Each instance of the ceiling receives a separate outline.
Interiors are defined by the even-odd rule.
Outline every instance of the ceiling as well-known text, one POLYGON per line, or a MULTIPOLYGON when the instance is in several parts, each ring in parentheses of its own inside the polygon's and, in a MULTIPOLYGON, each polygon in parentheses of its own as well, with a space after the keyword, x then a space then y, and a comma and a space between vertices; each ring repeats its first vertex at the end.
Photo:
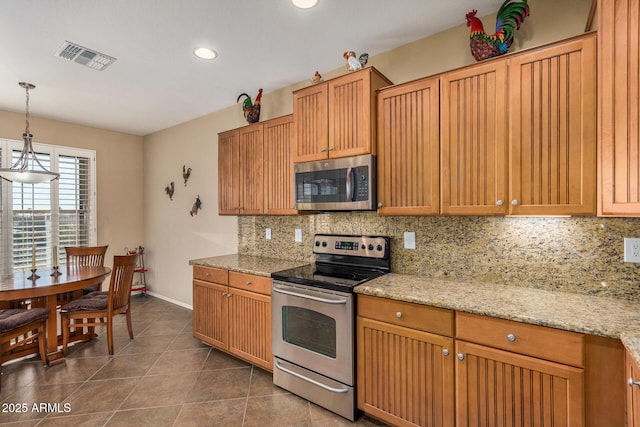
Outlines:
POLYGON ((476 8, 481 16, 497 11, 502 0, 321 0, 315 8, 305 10, 294 7, 289 0, 19 0, 0 0, 0 110, 25 112, 25 92, 17 83, 23 80, 37 85, 30 95, 30 111, 32 115, 138 135, 145 135, 234 105, 239 94, 245 92, 254 97, 260 87, 267 93, 311 78, 315 70, 330 71, 345 65, 342 53, 347 50, 374 55, 463 23, 467 11, 476 8), (101 72, 53 55, 66 40, 118 59, 101 72), (218 58, 212 61, 199 60, 192 52, 193 48, 207 46, 218 52, 218 58))

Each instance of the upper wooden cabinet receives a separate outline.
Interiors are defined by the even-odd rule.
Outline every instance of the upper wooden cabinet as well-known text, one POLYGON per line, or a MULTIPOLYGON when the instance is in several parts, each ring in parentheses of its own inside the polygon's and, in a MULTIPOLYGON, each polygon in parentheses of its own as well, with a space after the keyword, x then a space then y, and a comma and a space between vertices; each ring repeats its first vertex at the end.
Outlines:
POLYGON ((598 207, 600 215, 621 216, 640 216, 640 75, 640 27, 639 23, 640 7, 640 0, 599 0, 597 5, 598 11, 598 56, 600 167, 601 202, 598 207))
POLYGON ((551 214, 596 215, 596 36, 591 35, 579 39, 512 57, 509 61, 509 108, 510 183, 509 214, 551 214))
POLYGON ((503 214, 507 212, 507 91, 507 60, 495 60, 488 63, 465 68, 457 71, 446 73, 441 76, 441 187, 442 213, 452 215, 482 215, 503 214))
POLYGON ((293 209, 294 199, 293 166, 292 153, 293 115, 287 115, 279 118, 263 122, 264 154, 264 164, 265 200, 264 213, 268 215, 283 215, 296 214, 297 210, 293 209))
POLYGON ((439 78, 427 78, 381 90, 378 94, 378 134, 377 138, 378 196, 378 214, 383 215, 434 215, 439 213, 439 116, 439 78))
POLYGON ((376 114, 375 91, 383 87, 390 85, 390 81, 371 66, 358 71, 296 91, 293 95, 293 110, 295 133, 295 140, 293 162, 301 162, 374 153, 376 129, 375 122, 376 114))
POLYGON ((525 215, 596 215, 596 170, 595 35, 592 34, 519 54, 512 55, 442 75, 441 135, 442 213, 456 215, 520 214, 525 215))
POLYGON ((291 155, 292 127, 292 116, 290 115, 220 133, 218 137, 218 159, 219 215, 260 215, 265 214, 274 215, 295 214, 293 207, 293 165, 291 155))

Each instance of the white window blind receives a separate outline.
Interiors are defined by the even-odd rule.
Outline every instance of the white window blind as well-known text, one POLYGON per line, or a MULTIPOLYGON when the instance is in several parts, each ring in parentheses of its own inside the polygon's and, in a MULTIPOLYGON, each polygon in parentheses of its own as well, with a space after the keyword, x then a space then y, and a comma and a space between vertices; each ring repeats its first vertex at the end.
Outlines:
MULTIPOLYGON (((50 182, 36 184, 2 183, 2 216, 0 236, 5 253, 0 258, 3 262, 2 271, 8 273, 14 271, 30 269, 32 264, 32 247, 36 249, 36 265, 38 269, 50 268, 52 264, 52 247, 58 246, 59 264, 65 265, 64 246, 91 246, 96 244, 95 181, 95 151, 37 144, 33 144, 39 160, 47 169, 60 173, 59 179, 50 182)), ((11 152, 14 163, 19 155, 22 143, 17 141, 0 141, 0 153, 11 152)), ((2 161, 3 167, 11 167, 2 161)))

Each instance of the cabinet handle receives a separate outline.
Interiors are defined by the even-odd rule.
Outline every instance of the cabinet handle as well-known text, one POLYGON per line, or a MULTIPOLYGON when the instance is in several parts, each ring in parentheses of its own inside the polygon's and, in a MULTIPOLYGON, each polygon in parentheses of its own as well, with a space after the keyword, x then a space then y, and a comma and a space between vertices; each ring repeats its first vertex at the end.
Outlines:
POLYGON ((383 207, 383 203, 382 202, 378 202, 377 206, 378 208, 382 208, 383 207))
POLYGON ((449 350, 447 349, 443 349, 442 352, 444 356, 448 356, 449 354, 449 350))
POLYGON ((328 151, 332 151, 335 149, 333 147, 329 147, 328 151))
POLYGON ((320 148, 322 149, 319 151, 324 152, 326 151, 326 148, 322 147, 324 148, 320 148))
POLYGON ((398 318, 402 318, 402 312, 398 311, 396 314, 397 319, 398 318))
POLYGON ((498 206, 502 206, 503 204, 503 200, 499 199, 498 201, 497 199, 496 205, 498 206))
POLYGON ((508 333, 506 337, 509 342, 515 342, 516 340, 516 335, 511 333, 508 333))
POLYGON ((209 273, 205 273, 205 277, 209 277, 212 275, 209 273))
POLYGON ((517 206, 519 203, 517 199, 513 199, 515 200, 512 200, 511 204, 514 206, 517 206))
POLYGON ((248 286, 250 286, 252 283, 250 281, 246 281, 245 285, 248 286))
POLYGON ((636 386, 640 387, 640 381, 635 381, 630 377, 628 380, 628 385, 631 387, 636 386))
POLYGON ((463 361, 465 359, 465 355, 462 353, 458 353, 457 358, 459 359, 457 360, 463 361))

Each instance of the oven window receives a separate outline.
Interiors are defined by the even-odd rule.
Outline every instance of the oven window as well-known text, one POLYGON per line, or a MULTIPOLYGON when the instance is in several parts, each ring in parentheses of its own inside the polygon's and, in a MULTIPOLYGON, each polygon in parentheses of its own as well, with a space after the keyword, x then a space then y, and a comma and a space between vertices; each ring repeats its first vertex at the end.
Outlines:
POLYGON ((282 333, 284 341, 290 344, 304 348, 310 351, 324 355, 332 358, 336 358, 336 323, 335 319, 315 311, 303 308, 291 306, 284 306, 282 309, 282 333))

